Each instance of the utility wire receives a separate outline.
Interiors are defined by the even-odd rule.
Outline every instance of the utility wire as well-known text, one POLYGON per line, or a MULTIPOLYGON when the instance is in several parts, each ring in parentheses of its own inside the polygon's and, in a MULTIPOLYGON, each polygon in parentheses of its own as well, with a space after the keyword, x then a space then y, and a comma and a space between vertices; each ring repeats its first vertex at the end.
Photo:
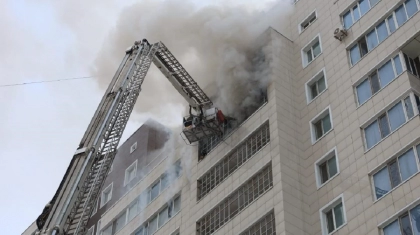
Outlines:
POLYGON ((43 83, 59 82, 64 81, 73 80, 82 79, 93 78, 96 76, 87 76, 83 77, 80 77, 68 78, 53 80, 38 81, 30 82, 18 83, 12 84, 0 85, 0 87, 7 87, 18 86, 27 85, 43 83))

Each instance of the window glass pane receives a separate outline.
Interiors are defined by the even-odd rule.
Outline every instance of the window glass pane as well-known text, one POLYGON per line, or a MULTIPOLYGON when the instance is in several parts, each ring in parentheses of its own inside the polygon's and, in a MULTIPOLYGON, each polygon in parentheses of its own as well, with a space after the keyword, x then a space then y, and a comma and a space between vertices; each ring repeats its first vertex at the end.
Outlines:
POLYGON ((404 5, 402 5, 396 9, 395 12, 396 17, 398 26, 401 26, 405 21, 406 23, 407 18, 406 13, 404 7, 404 5))
POLYGON ((377 27, 377 31, 379 40, 379 43, 383 41, 388 35, 388 31, 385 21, 381 22, 377 27))
POLYGON ((143 232, 144 231, 142 227, 141 229, 136 232, 135 235, 144 235, 143 232))
POLYGON ((379 117, 379 121, 381 136, 383 138, 389 135, 390 131, 389 126, 388 119, 386 115, 382 115, 384 116, 379 117))
POLYGON ((357 5, 353 7, 353 11, 354 21, 356 21, 360 19, 360 14, 358 5, 357 5))
POLYGON ((370 9, 368 0, 361 0, 359 1, 360 11, 362 16, 370 9))
POLYGON ((306 52, 307 56, 307 63, 311 62, 313 58, 312 57, 312 50, 310 49, 306 52))
POLYGON ((396 28, 393 15, 392 15, 388 17, 387 20, 390 32, 391 33, 393 33, 396 29, 396 28))
POLYGON ((388 61, 387 63, 380 68, 379 68, 378 72, 382 87, 384 87, 385 86, 395 78, 395 76, 391 61, 388 61))
POLYGON ((365 37, 363 37, 363 38, 359 40, 359 44, 361 52, 361 55, 362 57, 367 54, 369 50, 368 51, 367 43, 365 37))
POLYGON ((395 58, 394 56, 394 62, 397 75, 401 74, 403 70, 402 67, 401 61, 399 56, 398 54, 395 58))
POLYGON ((327 164, 326 162, 320 165, 319 166, 320 171, 321 175, 321 183, 325 183, 328 179, 329 178, 328 175, 327 164))
POLYGON ((379 126, 377 121, 376 121, 371 124, 365 129, 365 135, 367 147, 368 149, 370 148, 381 140, 381 138, 379 130, 379 126))
POLYGON ((400 102, 388 111, 389 120, 391 128, 391 131, 393 131, 399 127, 406 122, 406 120, 401 102, 400 102))
POLYGON ((336 228, 340 227, 343 223, 344 225, 343 208, 342 203, 340 203, 340 204, 334 207, 334 211, 336 226, 336 228))
POLYGON ((343 15, 343 18, 344 28, 348 29, 353 23, 352 16, 351 17, 351 13, 349 10, 347 13, 343 15))
POLYGON ((395 221, 389 225, 384 228, 384 235, 401 235, 399 224, 397 219, 396 221, 395 221))
POLYGON ((159 213, 158 226, 159 228, 165 224, 168 219, 168 208, 167 206, 164 210, 159 213))
POLYGON ((372 93, 375 94, 377 92, 381 89, 381 85, 379 81, 378 75, 375 71, 375 73, 371 74, 370 78, 372 89, 372 93))
POLYGON ((405 108, 407 115, 408 118, 412 118, 414 115, 413 105, 412 105, 410 96, 404 99, 405 108))
POLYGON ((316 83, 312 85, 311 88, 311 92, 312 98, 311 96, 312 99, 316 97, 318 95, 317 84, 316 83))
POLYGON ((374 28, 372 31, 367 34, 367 43, 368 49, 369 51, 376 47, 378 45, 378 41, 376 31, 374 28))
POLYGON ((388 168, 386 167, 385 167, 373 176, 375 190, 376 198, 378 199, 382 197, 384 195, 391 190, 391 186, 389 178, 388 168))
POLYGON ((153 234, 157 229, 158 222, 157 220, 157 216, 155 216, 149 223, 148 230, 148 234, 153 234))
POLYGON ((391 163, 390 163, 388 167, 389 167, 389 172, 391 180, 392 187, 395 187, 401 183, 400 175, 397 162, 395 161, 391 163))
POLYGON ((102 231, 102 235, 112 235, 112 225, 109 226, 105 229, 102 231))
POLYGON ((328 164, 329 176, 330 178, 337 174, 337 167, 336 158, 334 155, 334 157, 328 160, 328 164))
POLYGON ((331 129, 331 125, 330 116, 329 113, 327 116, 322 119, 322 122, 324 134, 330 130, 331 129))
POLYGON ((323 133, 322 128, 321 120, 317 122, 314 125, 315 129, 316 139, 320 139, 318 138, 322 137, 323 133))
POLYGON ((408 178, 417 172, 417 165, 413 149, 411 149, 403 155, 398 158, 401 175, 402 181, 406 180, 408 178))
POLYGON ((151 198, 150 201, 151 201, 156 198, 159 194, 159 190, 160 182, 156 183, 153 187, 152 185, 151 193, 150 191, 151 194, 151 198))
POLYGON ((318 56, 321 52, 320 44, 318 41, 315 45, 314 43, 313 50, 313 54, 314 58, 318 56))
POLYGON ((136 201, 136 202, 129 206, 128 211, 128 221, 130 221, 137 215, 139 211, 138 210, 139 206, 138 208, 138 201, 136 201))
POLYGON ((178 212, 179 212, 181 204, 181 198, 179 197, 175 199, 174 202, 174 210, 173 208, 174 214, 178 212))
POLYGON ((404 235, 412 235, 413 233, 412 234, 412 229, 410 221, 409 216, 407 213, 406 215, 402 216, 400 220, 401 220, 401 230, 402 230, 404 235))
POLYGON ((371 89, 369 79, 367 79, 364 81, 359 85, 356 88, 358 100, 358 103, 361 104, 363 103, 372 96, 371 91, 371 89))
POLYGON ((407 70, 413 73, 413 71, 412 71, 408 56, 404 53, 403 56, 404 54, 405 65, 406 63, 407 70))
POLYGON ((162 177, 161 180, 161 190, 165 189, 169 184, 169 182, 168 175, 167 177, 166 175, 162 177))
POLYGON ((408 0, 404 3, 406 4, 406 8, 408 17, 410 17, 414 15, 418 10, 416 2, 416 0, 408 0))
POLYGON ((372 7, 380 0, 370 0, 370 6, 372 7))
POLYGON ((328 232, 330 233, 335 230, 334 224, 334 220, 332 210, 331 210, 326 213, 326 217, 328 232))
POLYGON ((413 96, 415 96, 417 111, 419 111, 420 113, 420 100, 419 96, 415 95, 413 96))
POLYGON ((319 93, 320 93, 326 89, 325 78, 324 76, 320 78, 317 83, 318 83, 318 89, 319 93))
POLYGON ((354 45, 350 50, 350 56, 352 65, 353 65, 360 60, 361 56, 359 51, 359 47, 358 44, 354 45))
POLYGON ((120 215, 115 221, 115 232, 117 232, 121 230, 124 226, 125 224, 126 214, 124 213, 120 215))
POLYGON ((410 213, 413 227, 414 235, 420 235, 420 205, 410 210, 410 213))
POLYGON ((414 61, 414 60, 410 58, 409 62, 410 60, 410 65, 412 69, 413 74, 417 76, 418 76, 414 61))

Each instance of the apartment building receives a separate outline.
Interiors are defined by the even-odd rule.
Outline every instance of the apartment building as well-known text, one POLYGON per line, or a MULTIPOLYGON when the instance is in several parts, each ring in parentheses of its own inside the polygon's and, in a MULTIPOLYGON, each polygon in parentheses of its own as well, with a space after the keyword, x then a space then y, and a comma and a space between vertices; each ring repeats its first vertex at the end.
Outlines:
MULTIPOLYGON (((390 235, 420 234, 420 59, 420 0, 299 0, 294 2, 294 10, 285 29, 280 32, 273 28, 267 29, 263 36, 269 39, 266 46, 272 50, 266 55, 270 70, 270 83, 260 104, 240 125, 228 131, 225 136, 210 138, 192 147, 175 142, 171 152, 163 151, 156 159, 148 172, 132 183, 131 169, 143 165, 129 160, 118 172, 113 169, 105 184, 96 214, 91 217, 89 233, 98 235, 121 234, 133 235, 220 234, 277 234, 308 235, 347 234, 390 235), (346 29, 347 35, 340 41, 334 37, 335 28, 346 29), (116 198, 112 179, 119 179, 118 187, 127 187, 116 198)), ((122 145, 128 157, 134 143, 133 138, 122 145)))

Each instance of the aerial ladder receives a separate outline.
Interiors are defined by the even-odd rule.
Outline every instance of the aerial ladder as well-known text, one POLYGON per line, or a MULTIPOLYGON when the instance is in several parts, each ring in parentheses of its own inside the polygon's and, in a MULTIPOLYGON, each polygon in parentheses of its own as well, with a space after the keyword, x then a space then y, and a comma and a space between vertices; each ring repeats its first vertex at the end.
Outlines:
POLYGON ((189 104, 189 115, 183 118, 183 129, 181 135, 190 144, 211 136, 223 134, 223 127, 227 119, 220 110, 214 107, 212 102, 184 68, 162 42, 151 44, 145 39, 141 41, 136 41, 133 46, 127 49, 124 58, 105 93, 72 159, 58 188, 51 201, 46 205, 41 214, 36 221, 37 228, 36 235, 81 235, 87 233, 87 224, 96 203, 100 196, 100 191, 116 154, 118 145, 131 113, 141 90, 141 86, 152 63, 156 65, 175 88, 185 99, 189 104))

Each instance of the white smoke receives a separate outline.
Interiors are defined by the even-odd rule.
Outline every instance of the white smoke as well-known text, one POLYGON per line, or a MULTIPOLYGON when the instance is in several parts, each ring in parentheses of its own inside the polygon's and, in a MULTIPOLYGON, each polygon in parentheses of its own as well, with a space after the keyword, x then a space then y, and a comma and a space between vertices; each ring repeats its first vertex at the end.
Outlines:
MULTIPOLYGON (((202 88, 204 88, 217 107, 221 108, 225 113, 240 118, 249 106, 253 106, 261 97, 261 89, 265 89, 268 83, 267 68, 264 64, 264 43, 258 42, 257 38, 270 26, 280 30, 284 27, 292 7, 289 1, 278 1, 269 11, 261 12, 248 10, 244 7, 233 6, 223 7, 212 6, 199 8, 188 1, 168 0, 162 2, 150 0, 143 0, 124 9, 121 13, 115 27, 110 33, 96 59, 92 70, 93 74, 100 78, 105 78, 114 73, 122 59, 124 50, 136 40, 147 39, 151 43, 162 41, 182 64, 202 88)), ((168 106, 187 104, 161 73, 153 65, 144 83, 143 88, 136 105, 136 111, 151 114, 155 117, 164 117, 170 115, 167 111, 168 106)), ((109 78, 97 80, 104 89, 109 84, 109 78)), ((179 119, 184 109, 180 109, 177 117, 170 117, 179 119)))

